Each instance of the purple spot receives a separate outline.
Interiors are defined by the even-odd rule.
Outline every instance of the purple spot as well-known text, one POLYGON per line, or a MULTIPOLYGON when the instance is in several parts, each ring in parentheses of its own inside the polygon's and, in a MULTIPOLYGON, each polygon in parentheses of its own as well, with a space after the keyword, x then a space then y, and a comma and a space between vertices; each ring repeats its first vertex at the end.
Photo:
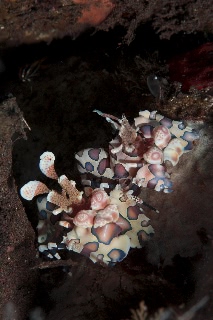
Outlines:
POLYGON ((98 227, 96 228, 92 227, 91 231, 93 235, 97 238, 100 243, 103 243, 107 245, 110 244, 110 243, 114 237, 116 237, 120 234, 121 230, 121 227, 114 223, 109 223, 102 227, 98 227))
POLYGON ((97 251, 99 247, 99 243, 97 242, 90 242, 86 244, 85 243, 83 250, 82 249, 81 254, 83 254, 85 256, 89 257, 91 252, 95 252, 97 251))
POLYGON ((165 167, 161 165, 157 164, 151 164, 150 166, 149 164, 149 169, 152 174, 158 179, 164 179, 165 177, 165 167))
POLYGON ((145 242, 150 240, 150 239, 153 235, 153 233, 149 234, 148 234, 143 230, 142 230, 137 233, 137 234, 139 242, 141 245, 142 246, 143 246, 145 242))
POLYGON ((89 172, 93 172, 94 171, 94 167, 90 162, 86 162, 85 165, 85 169, 89 172))
POLYGON ((181 138, 189 142, 191 142, 199 138, 199 134, 195 131, 191 131, 193 132, 184 132, 183 136, 181 138))
POLYGON ((90 149, 88 152, 89 157, 93 160, 98 161, 99 160, 99 156, 101 151, 101 149, 90 149))
POLYGON ((127 216, 129 220, 137 220, 139 215, 140 213, 141 215, 141 211, 139 207, 137 206, 130 206, 129 208, 128 206, 127 212, 127 216))
POLYGON ((124 234, 128 231, 133 229, 132 228, 130 222, 126 219, 120 214, 119 213, 119 218, 116 222, 116 226, 117 224, 121 229, 121 233, 119 234, 124 234))
POLYGON ((165 178, 154 178, 152 179, 148 182, 147 187, 150 189, 154 189, 156 186, 159 180, 162 180, 163 181, 161 185, 159 186, 160 190, 161 191, 165 189, 165 185, 164 181, 165 183, 165 178))
POLYGON ((115 178, 119 179, 126 178, 130 175, 129 174, 122 164, 116 164, 114 168, 114 177, 112 178, 116 179, 115 178))
POLYGON ((193 148, 193 142, 188 142, 188 144, 184 147, 184 151, 192 150, 193 148))
POLYGON ((105 172, 107 167, 108 169, 109 167, 109 159, 107 158, 102 159, 99 163, 99 164, 97 168, 98 173, 101 175, 103 175, 105 172))
POLYGON ((185 151, 192 150, 193 148, 193 141, 199 138, 199 134, 195 131, 191 131, 193 132, 184 132, 183 136, 181 138, 188 142, 188 143, 184 148, 185 151))
POLYGON ((123 260, 126 256, 126 254, 123 250, 119 249, 113 249, 107 254, 108 256, 111 260, 111 262, 119 262, 123 260))
POLYGON ((140 130, 145 138, 152 138, 152 135, 153 127, 149 125, 145 125, 141 127, 140 130))
POLYGON ((148 182, 147 187, 150 189, 154 189, 157 184, 158 180, 157 178, 154 178, 152 179, 148 182))
POLYGON ((184 140, 189 141, 193 141, 194 139, 194 134, 190 132, 184 132, 184 133, 182 137, 184 140))
POLYGON ((171 128, 173 124, 172 125, 173 121, 171 119, 164 117, 164 118, 160 120, 160 124, 168 128, 171 128))
POLYGON ((147 227, 151 224, 150 223, 149 221, 144 220, 141 222, 141 226, 143 227, 147 227))

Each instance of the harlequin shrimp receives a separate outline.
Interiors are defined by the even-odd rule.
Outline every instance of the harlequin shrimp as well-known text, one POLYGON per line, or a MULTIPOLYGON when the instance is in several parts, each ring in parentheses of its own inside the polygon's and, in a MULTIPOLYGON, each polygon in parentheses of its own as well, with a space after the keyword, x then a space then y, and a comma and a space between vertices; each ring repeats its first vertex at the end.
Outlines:
POLYGON ((57 180, 62 190, 61 193, 50 189, 43 183, 39 181, 30 181, 21 188, 20 193, 23 198, 27 200, 31 200, 38 195, 37 204, 39 212, 39 221, 37 227, 38 235, 39 251, 48 258, 61 259, 60 252, 65 250, 72 251, 82 254, 89 258, 94 262, 98 262, 111 265, 121 261, 126 257, 131 247, 134 248, 141 248, 148 239, 153 235, 154 231, 143 211, 141 207, 142 200, 131 195, 131 192, 126 192, 118 185, 108 193, 100 188, 91 189, 89 194, 78 190, 75 185, 74 181, 70 180, 64 175, 58 177, 54 167, 55 155, 50 152, 46 152, 41 155, 39 166, 41 171, 49 178, 57 180))
POLYGON ((134 119, 134 124, 131 126, 125 116, 119 119, 111 115, 105 114, 99 111, 95 110, 98 114, 102 116, 118 131, 118 135, 109 143, 109 150, 105 150, 101 148, 95 149, 91 148, 80 151, 75 155, 78 162, 78 169, 82 176, 82 183, 86 188, 90 187, 99 186, 111 189, 114 185, 119 184, 126 190, 131 190, 135 193, 138 193, 142 186, 167 193, 172 192, 172 183, 166 169, 166 161, 169 161, 174 166, 178 163, 179 159, 183 153, 190 151, 193 147, 193 141, 199 138, 199 134, 194 130, 182 122, 177 121, 173 121, 155 112, 143 111, 139 113, 139 117, 134 119))

